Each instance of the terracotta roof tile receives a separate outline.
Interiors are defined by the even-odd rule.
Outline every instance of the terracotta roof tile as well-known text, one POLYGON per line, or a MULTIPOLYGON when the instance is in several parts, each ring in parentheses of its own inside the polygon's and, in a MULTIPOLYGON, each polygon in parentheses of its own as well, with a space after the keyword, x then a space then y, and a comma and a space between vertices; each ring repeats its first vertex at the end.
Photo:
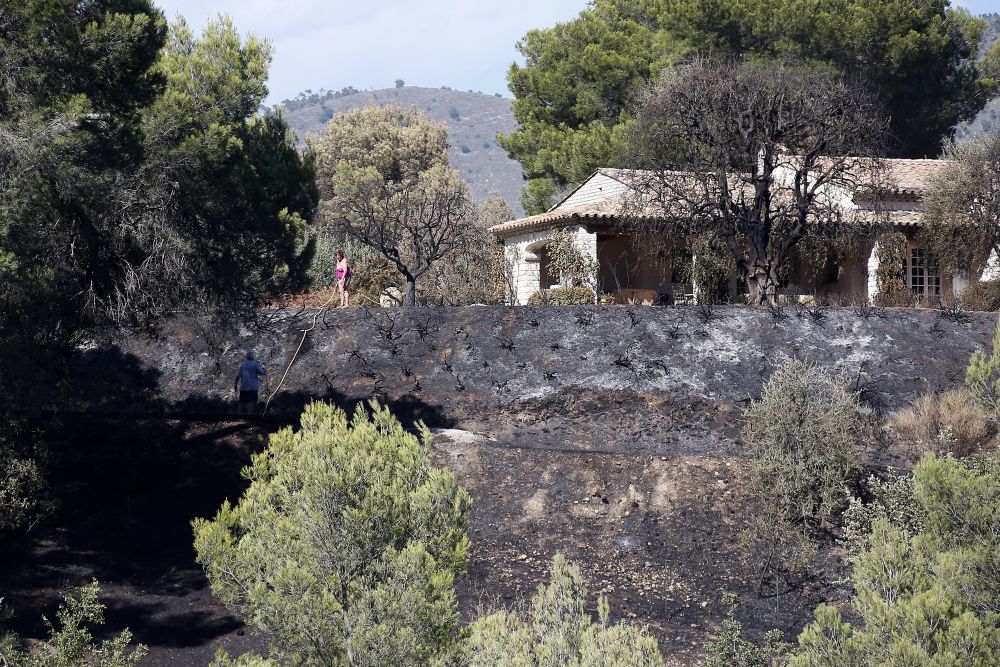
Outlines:
POLYGON ((917 196, 923 193, 932 177, 939 172, 948 163, 944 160, 926 159, 891 159, 887 161, 890 178, 894 186, 894 193, 917 196))
MULTIPOLYGON (((602 201, 593 201, 577 206, 566 206, 569 195, 550 211, 493 226, 489 229, 498 236, 505 237, 579 223, 613 225, 621 208, 623 194, 634 185, 643 181, 641 172, 636 170, 603 168, 596 172, 617 180, 626 186, 623 191, 616 190, 608 193, 608 197, 602 201)), ((887 163, 891 187, 889 195, 907 199, 919 199, 933 175, 939 172, 946 163, 942 160, 922 159, 888 159, 887 163)), ((921 214, 917 211, 890 211, 890 218, 895 226, 915 226, 920 224, 921 214)))

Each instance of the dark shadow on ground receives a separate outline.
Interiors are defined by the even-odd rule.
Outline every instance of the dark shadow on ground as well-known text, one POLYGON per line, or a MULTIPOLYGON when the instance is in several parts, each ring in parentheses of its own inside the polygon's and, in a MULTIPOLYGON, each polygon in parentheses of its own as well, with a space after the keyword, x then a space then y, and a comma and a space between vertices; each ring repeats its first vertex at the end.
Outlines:
POLYGON ((195 563, 190 522, 193 517, 212 517, 226 498, 235 500, 247 485, 240 473, 253 452, 262 448, 272 427, 250 422, 194 424, 162 420, 114 419, 78 416, 63 420, 63 434, 52 446, 51 483, 57 503, 56 514, 28 534, 6 534, 0 556, 0 590, 17 615, 9 628, 30 639, 45 636, 42 614, 52 617, 63 591, 99 579, 109 608, 103 636, 130 627, 137 640, 152 646, 196 646, 242 626, 214 599, 200 567, 195 563))
MULTIPOLYGON (((388 407, 401 423, 408 427, 422 421, 431 427, 450 428, 455 422, 448 417, 440 406, 427 403, 411 394, 393 398, 376 393, 364 399, 349 396, 328 386, 321 394, 312 394, 302 391, 280 391, 266 407, 263 394, 258 405, 256 414, 253 419, 262 423, 296 423, 306 405, 314 401, 322 401, 337 407, 352 415, 359 405, 367 405, 372 399, 388 407)), ((216 418, 235 415, 236 407, 235 397, 229 401, 202 394, 191 394, 185 399, 167 407, 168 414, 190 418, 216 418)))

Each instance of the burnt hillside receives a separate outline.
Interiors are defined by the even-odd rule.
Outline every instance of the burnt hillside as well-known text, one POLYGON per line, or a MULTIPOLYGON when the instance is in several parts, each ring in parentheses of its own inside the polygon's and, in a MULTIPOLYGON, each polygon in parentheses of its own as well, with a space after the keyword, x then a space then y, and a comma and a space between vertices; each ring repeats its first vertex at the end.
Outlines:
MULTIPOLYGON (((97 366, 89 372, 98 379, 113 362, 106 355, 123 355, 132 378, 105 378, 110 385, 134 382, 143 385, 136 393, 177 409, 210 411, 230 398, 230 373, 245 348, 253 348, 275 376, 289 365, 304 328, 316 323, 297 356, 271 409, 272 414, 295 414, 307 397, 351 401, 379 398, 425 406, 454 422, 496 409, 511 409, 577 389, 645 391, 717 402, 734 402, 755 394, 782 355, 802 357, 840 369, 876 388, 889 409, 899 408, 920 393, 960 382, 971 351, 990 340, 996 316, 923 310, 825 309, 787 308, 778 312, 732 307, 631 308, 613 307, 521 308, 471 307, 467 308, 364 309, 272 313, 262 328, 220 331, 190 318, 169 323, 157 338, 132 338, 110 352, 102 347, 82 355, 82 363, 97 366)), ((141 410, 142 403, 134 401, 129 409, 141 410)))
MULTIPOLYGON (((692 665, 725 616, 721 592, 736 592, 743 602, 738 617, 755 636, 777 627, 792 641, 820 602, 842 603, 846 596, 844 551, 831 541, 821 550, 813 577, 786 583, 775 599, 773 583, 762 583, 757 555, 739 546, 754 501, 747 489, 748 465, 740 438, 743 409, 784 353, 842 369, 871 410, 893 411, 924 392, 961 384, 970 352, 990 341, 997 316, 912 310, 587 307, 471 308, 274 313, 262 327, 225 330, 196 319, 175 320, 156 336, 95 342, 79 355, 79 372, 95 385, 63 410, 53 483, 60 509, 52 519, 17 539, 0 565, 0 588, 13 608, 54 611, 62 588, 100 578, 109 604, 107 634, 128 626, 152 649, 143 665, 205 665, 219 646, 238 653, 263 644, 215 599, 194 557, 189 521, 238 496, 246 484, 238 472, 264 444, 268 433, 291 423, 305 401, 320 397, 348 407, 371 397, 387 401, 405 422, 424 421, 435 430, 431 456, 454 471, 473 498, 469 571, 459 582, 459 601, 467 619, 482 605, 515 605, 528 600, 558 551, 580 565, 592 592, 608 595, 614 619, 631 619, 650 627, 670 665, 692 665), (287 368, 287 377, 266 419, 233 420, 232 374, 243 350, 250 346, 270 369, 272 392, 287 368), (306 329, 316 323, 289 367, 306 329)), ((45 633, 36 615, 15 618, 13 628, 33 639, 45 633)), ((868 460, 894 464, 892 453, 871 452, 868 460)))

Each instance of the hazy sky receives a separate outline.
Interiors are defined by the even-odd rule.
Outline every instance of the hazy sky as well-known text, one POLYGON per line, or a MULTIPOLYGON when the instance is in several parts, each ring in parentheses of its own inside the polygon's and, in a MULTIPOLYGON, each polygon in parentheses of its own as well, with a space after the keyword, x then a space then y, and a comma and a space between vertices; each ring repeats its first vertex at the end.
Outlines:
MULTIPOLYGON (((586 6, 586 0, 155 0, 171 20, 179 13, 198 29, 211 17, 223 12, 231 16, 241 32, 251 32, 270 39, 276 49, 269 83, 272 102, 291 97, 304 89, 376 88, 391 87, 396 78, 404 79, 407 84, 477 90, 508 95, 505 72, 517 55, 513 45, 528 30, 570 19, 586 6)), ((1000 0, 965 0, 957 3, 976 13, 1000 11, 1000 0)))

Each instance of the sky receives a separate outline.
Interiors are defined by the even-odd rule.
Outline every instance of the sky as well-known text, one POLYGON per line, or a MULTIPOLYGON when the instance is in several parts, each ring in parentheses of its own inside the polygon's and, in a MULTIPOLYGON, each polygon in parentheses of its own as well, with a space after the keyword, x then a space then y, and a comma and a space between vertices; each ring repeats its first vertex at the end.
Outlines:
MULTIPOLYGON (((584 0, 155 0, 171 21, 180 13, 195 28, 200 28, 211 18, 223 12, 231 17, 240 31, 269 39, 275 50, 270 72, 268 104, 272 104, 310 88, 316 93, 321 88, 336 90, 350 85, 360 89, 393 87, 395 79, 403 79, 406 84, 480 91, 508 95, 505 72, 518 55, 514 45, 529 29, 548 26, 571 19, 587 5, 584 0)), ((952 3, 963 6, 975 13, 1000 11, 1000 0, 964 0, 952 3)))

